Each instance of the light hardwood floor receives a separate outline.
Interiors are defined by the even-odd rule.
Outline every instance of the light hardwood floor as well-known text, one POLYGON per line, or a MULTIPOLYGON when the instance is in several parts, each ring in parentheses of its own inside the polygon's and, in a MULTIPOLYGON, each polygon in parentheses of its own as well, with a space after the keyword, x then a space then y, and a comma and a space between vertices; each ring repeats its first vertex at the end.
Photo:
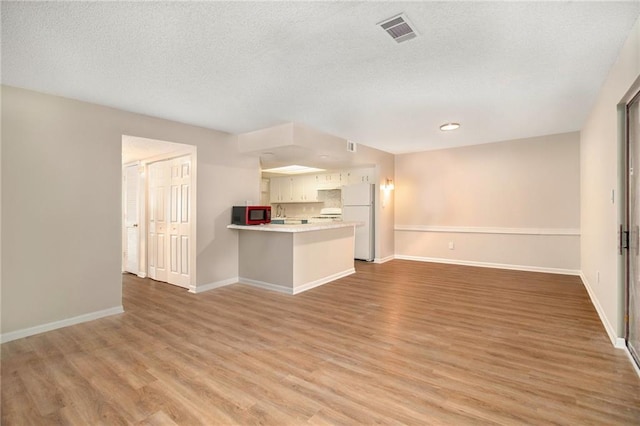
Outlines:
POLYGON ((195 295, 178 288, 125 274, 123 289, 126 313, 2 344, 2 425, 33 424, 210 424, 377 424, 558 424, 585 425, 640 424, 640 381, 625 354, 611 345, 578 277, 422 263, 396 260, 382 265, 358 263, 356 274, 292 297, 238 284, 195 295))

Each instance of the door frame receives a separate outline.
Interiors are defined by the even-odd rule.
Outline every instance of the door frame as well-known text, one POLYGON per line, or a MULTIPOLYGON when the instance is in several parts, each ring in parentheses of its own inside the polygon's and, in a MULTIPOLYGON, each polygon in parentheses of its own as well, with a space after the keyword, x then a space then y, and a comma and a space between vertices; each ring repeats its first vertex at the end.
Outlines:
POLYGON ((146 229, 145 225, 146 217, 146 179, 145 168, 139 159, 122 165, 122 233, 122 255, 121 260, 122 264, 121 269, 123 273, 126 271, 125 264, 125 253, 128 247, 127 240, 127 233, 125 217, 125 206, 127 194, 126 186, 124 183, 127 167, 138 167, 138 210, 137 214, 138 224, 138 270, 136 274, 138 277, 143 278, 147 277, 146 259, 143 255, 146 249, 146 229))
MULTIPOLYGON (((630 277, 629 268, 630 257, 628 248, 629 244, 628 238, 631 234, 629 214, 630 210, 630 195, 629 174, 630 160, 628 139, 629 133, 629 124, 627 118, 627 106, 640 96, 640 75, 617 105, 618 131, 619 161, 621 171, 618 175, 619 179, 620 199, 619 221, 620 225, 619 234, 619 255, 620 286, 621 290, 620 295, 621 304, 623 308, 622 322, 623 340, 623 346, 615 346, 625 349, 636 370, 640 375, 640 359, 635 359, 628 347, 629 331, 629 281, 630 277), (625 249, 625 237, 627 240, 625 249), (623 232, 627 233, 626 238, 623 232)), ((640 150, 640 145, 636 148, 640 150)))

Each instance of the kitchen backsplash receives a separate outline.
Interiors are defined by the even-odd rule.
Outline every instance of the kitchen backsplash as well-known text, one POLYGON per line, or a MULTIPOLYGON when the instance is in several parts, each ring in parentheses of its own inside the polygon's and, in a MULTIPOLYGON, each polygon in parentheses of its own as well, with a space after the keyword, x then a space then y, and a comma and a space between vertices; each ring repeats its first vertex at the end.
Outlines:
POLYGON ((341 198, 341 189, 335 189, 333 190, 318 190, 318 200, 324 202, 323 208, 340 208, 342 203, 341 198))
POLYGON ((303 218, 316 216, 320 215, 322 208, 330 208, 341 207, 341 189, 336 189, 334 190, 318 190, 318 200, 322 203, 272 203, 272 216, 275 217, 279 211, 287 217, 299 217, 303 218), (281 205, 280 209, 277 208, 281 205))

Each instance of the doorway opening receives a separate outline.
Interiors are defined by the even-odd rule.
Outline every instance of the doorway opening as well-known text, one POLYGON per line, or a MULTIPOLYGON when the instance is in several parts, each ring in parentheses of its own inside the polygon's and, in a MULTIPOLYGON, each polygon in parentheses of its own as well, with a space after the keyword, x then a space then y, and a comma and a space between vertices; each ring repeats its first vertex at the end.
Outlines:
POLYGON ((196 252, 196 181, 197 151, 195 146, 131 136, 122 136, 122 271, 183 287, 191 291, 195 290, 196 252))

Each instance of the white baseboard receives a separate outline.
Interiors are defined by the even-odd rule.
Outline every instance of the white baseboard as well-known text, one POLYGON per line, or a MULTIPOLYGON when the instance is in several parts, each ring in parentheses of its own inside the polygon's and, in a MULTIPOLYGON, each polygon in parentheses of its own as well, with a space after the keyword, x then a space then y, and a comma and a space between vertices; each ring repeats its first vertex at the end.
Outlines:
POLYGON ((141 278, 146 278, 147 276, 146 272, 140 272, 136 275, 141 278))
POLYGON ((395 259, 410 260, 415 261, 441 263, 467 266, 471 266, 491 268, 513 270, 532 272, 538 272, 579 276, 582 271, 567 269, 542 267, 522 265, 505 264, 485 262, 471 261, 450 259, 400 255, 395 254, 395 259))
POLYGON ((352 274, 356 272, 354 267, 344 271, 316 280, 305 283, 292 288, 272 283, 252 279, 241 277, 239 278, 239 282, 257 287, 282 293, 292 295, 298 294, 311 289, 327 283, 352 274))
POLYGON ((238 283, 239 277, 233 277, 228 279, 218 281, 206 284, 198 285, 189 285, 189 292, 195 294, 200 293, 232 284, 238 283))
POLYGON ((117 314, 123 313, 124 311, 122 305, 119 306, 74 317, 37 326, 11 332, 0 335, 0 343, 4 343, 26 337, 65 327, 82 323, 117 314))
POLYGON ((325 277, 321 279, 309 282, 302 285, 296 286, 293 290, 293 294, 298 294, 311 289, 327 283, 344 277, 356 273, 355 268, 351 268, 344 271, 325 277))
POLYGON ((585 288, 586 289, 592 303, 595 308, 609 338, 612 344, 615 348, 622 349, 626 349, 626 344, 624 339, 618 337, 616 332, 614 328, 606 316, 603 309, 600 304, 585 275, 581 273, 580 277, 585 288))
POLYGON ((378 264, 382 264, 392 260, 395 259, 395 255, 391 255, 383 258, 375 258, 373 262, 374 263, 378 264))
POLYGON ((261 288, 278 292, 293 295, 293 290, 288 287, 266 282, 242 277, 239 277, 239 283, 261 288))

